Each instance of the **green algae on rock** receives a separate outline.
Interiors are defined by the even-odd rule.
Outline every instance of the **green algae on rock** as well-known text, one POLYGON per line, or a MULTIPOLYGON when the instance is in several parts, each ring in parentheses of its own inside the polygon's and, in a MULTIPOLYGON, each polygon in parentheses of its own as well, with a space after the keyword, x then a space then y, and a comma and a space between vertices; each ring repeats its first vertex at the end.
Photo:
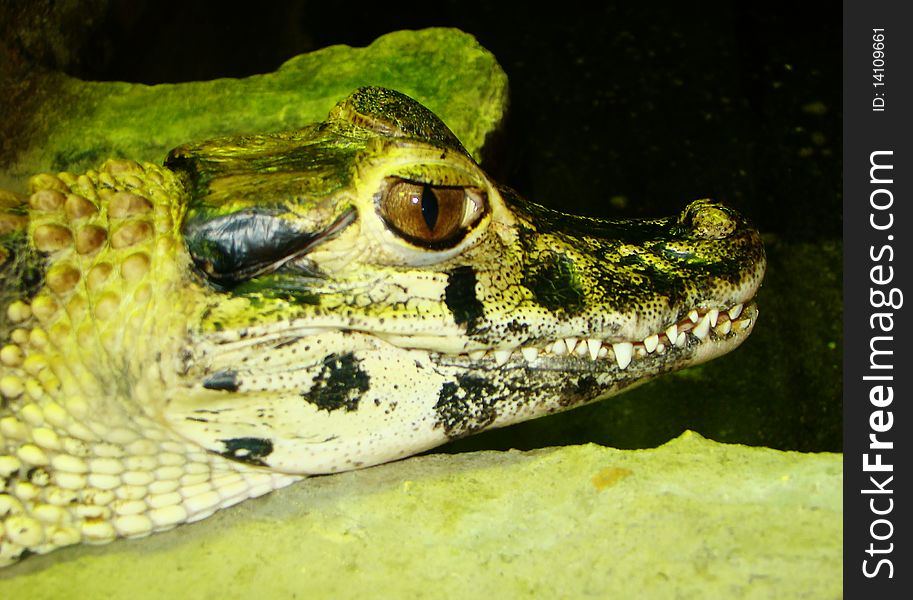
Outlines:
MULTIPOLYGON (((507 79, 497 60, 470 35, 447 27, 412 31, 399 31, 382 36, 363 49, 337 45, 291 58, 274 72, 240 79, 228 78, 178 84, 145 85, 122 82, 85 82, 59 73, 35 75, 45 101, 34 113, 17 116, 30 122, 23 130, 27 137, 9 144, 16 156, 0 156, 0 186, 23 193, 26 178, 36 172, 89 169, 112 156, 160 163, 167 151, 178 144, 222 135, 287 130, 320 120, 338 100, 364 84, 395 88, 415 98, 441 117, 476 159, 487 135, 499 126, 507 101, 507 79)), ((13 107, 4 107, 5 114, 13 114, 13 107)))

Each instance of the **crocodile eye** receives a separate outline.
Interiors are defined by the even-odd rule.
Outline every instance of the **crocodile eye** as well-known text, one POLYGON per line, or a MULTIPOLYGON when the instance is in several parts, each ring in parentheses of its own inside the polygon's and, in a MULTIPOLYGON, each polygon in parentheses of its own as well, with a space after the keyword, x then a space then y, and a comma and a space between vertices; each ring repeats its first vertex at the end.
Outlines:
POLYGON ((477 188, 458 186, 440 186, 400 179, 392 179, 382 193, 377 206, 380 214, 390 229, 414 244, 435 249, 451 247, 460 241, 483 214, 485 209, 485 192, 477 188))

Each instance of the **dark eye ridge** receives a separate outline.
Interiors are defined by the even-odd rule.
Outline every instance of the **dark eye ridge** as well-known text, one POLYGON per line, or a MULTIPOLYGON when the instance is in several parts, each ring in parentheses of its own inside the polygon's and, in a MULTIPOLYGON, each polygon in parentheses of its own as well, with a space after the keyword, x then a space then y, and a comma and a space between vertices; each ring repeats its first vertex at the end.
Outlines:
POLYGON ((188 250, 195 265, 210 281, 220 287, 230 288, 241 282, 262 275, 274 272, 290 261, 301 257, 322 241, 332 238, 354 220, 356 215, 354 209, 348 208, 331 224, 323 230, 305 231, 295 228, 293 222, 278 215, 254 211, 243 211, 213 218, 189 217, 182 228, 188 250))

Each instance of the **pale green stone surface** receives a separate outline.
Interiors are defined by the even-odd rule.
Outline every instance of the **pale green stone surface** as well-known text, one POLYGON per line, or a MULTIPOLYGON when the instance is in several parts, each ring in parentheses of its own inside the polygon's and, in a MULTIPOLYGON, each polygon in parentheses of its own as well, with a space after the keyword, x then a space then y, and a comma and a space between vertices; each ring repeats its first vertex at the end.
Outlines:
POLYGON ((0 572, 0 597, 5 598, 561 598, 840 598, 842 583, 842 457, 838 454, 805 454, 714 443, 690 432, 655 450, 623 451, 592 445, 507 453, 487 452, 419 457, 358 472, 311 479, 261 499, 246 502, 202 522, 142 540, 121 541, 104 547, 74 547, 30 559, 0 572))
POLYGON ((14 141, 20 152, 15 162, 0 172, 0 187, 22 192, 27 178, 36 172, 79 171, 94 168, 110 156, 160 162, 168 150, 183 143, 221 135, 281 131, 323 120, 331 107, 359 86, 376 85, 396 89, 419 100, 445 121, 476 159, 487 135, 499 124, 507 103, 507 77, 492 54, 479 45, 473 36, 455 29, 433 28, 415 31, 399 31, 382 36, 363 49, 337 45, 291 58, 275 72, 241 79, 226 78, 210 81, 150 86, 132 83, 83 81, 60 74, 40 75, 39 87, 47 100, 30 118, 26 139, 14 141))

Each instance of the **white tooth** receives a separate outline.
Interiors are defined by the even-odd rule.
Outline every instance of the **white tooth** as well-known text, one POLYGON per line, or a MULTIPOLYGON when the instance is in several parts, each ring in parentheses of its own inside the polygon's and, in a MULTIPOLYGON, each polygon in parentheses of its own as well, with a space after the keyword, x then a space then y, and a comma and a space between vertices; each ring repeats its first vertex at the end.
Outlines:
POLYGON ((521 348, 521 353, 524 359, 528 362, 534 361, 537 357, 539 352, 537 348, 531 347, 521 348))
POLYGON ((471 360, 478 360, 482 359, 485 355, 487 351, 483 349, 484 350, 479 350, 470 352, 468 355, 471 360))
POLYGON ((645 348, 648 353, 652 353, 656 349, 659 342, 659 338, 657 334, 654 334, 644 339, 643 343, 645 348))
POLYGON ((717 331, 722 335, 726 335, 731 331, 732 325, 732 321, 727 320, 719 324, 717 331))
POLYGON ((608 348, 605 346, 601 346, 598 352, 598 357, 600 358, 604 358, 607 356, 608 352, 608 348))
POLYGON ((494 357, 497 365, 501 366, 507 363, 510 358, 512 353, 512 349, 504 349, 500 350, 494 350, 494 357))
POLYGON ((693 330, 692 332, 698 339, 703 340, 706 338, 709 332, 710 324, 710 314, 705 314, 701 319, 697 326, 693 330))
POLYGON ((687 338, 687 334, 686 332, 682 332, 678 334, 678 336, 675 341, 675 345, 679 347, 684 347, 686 344, 687 338))
POLYGON ((663 343, 659 343, 657 346, 656 352, 659 354, 664 354, 664 353, 666 349, 666 345, 663 343))
POLYGON ((688 318, 693 322, 691 323, 697 323, 699 317, 699 313, 696 309, 692 309, 688 314, 688 318))
POLYGON ((665 330, 665 333, 669 340, 670 344, 674 344, 677 338, 678 334, 677 325, 673 323, 670 327, 665 330))
POLYGON ((602 341, 597 339, 587 339, 586 344, 589 351, 590 356, 594 361, 598 358, 600 350, 602 346, 602 341))
POLYGON ((620 369, 625 369, 630 364, 633 353, 633 344, 629 342, 624 342, 620 343, 616 343, 612 344, 613 349, 616 361, 620 369))
POLYGON ((741 313, 743 309, 743 304, 740 303, 730 308, 728 312, 731 320, 736 320, 741 313))
POLYGON ((564 340, 558 340, 553 344, 552 348, 552 352, 557 355, 563 355, 567 353, 567 348, 564 340))
POLYGON ((573 337, 569 337, 564 339, 567 349, 567 353, 573 353, 576 347, 578 339, 573 337))
POLYGON ((749 327, 751 323, 751 319, 744 319, 736 322, 736 326, 741 332, 741 330, 745 330, 749 327))
POLYGON ((587 344, 583 340, 576 346, 575 353, 580 356, 585 356, 589 353, 587 344))
POLYGON ((711 327, 715 327, 717 324, 719 313, 719 309, 711 309, 707 314, 710 318, 710 323, 711 327))

